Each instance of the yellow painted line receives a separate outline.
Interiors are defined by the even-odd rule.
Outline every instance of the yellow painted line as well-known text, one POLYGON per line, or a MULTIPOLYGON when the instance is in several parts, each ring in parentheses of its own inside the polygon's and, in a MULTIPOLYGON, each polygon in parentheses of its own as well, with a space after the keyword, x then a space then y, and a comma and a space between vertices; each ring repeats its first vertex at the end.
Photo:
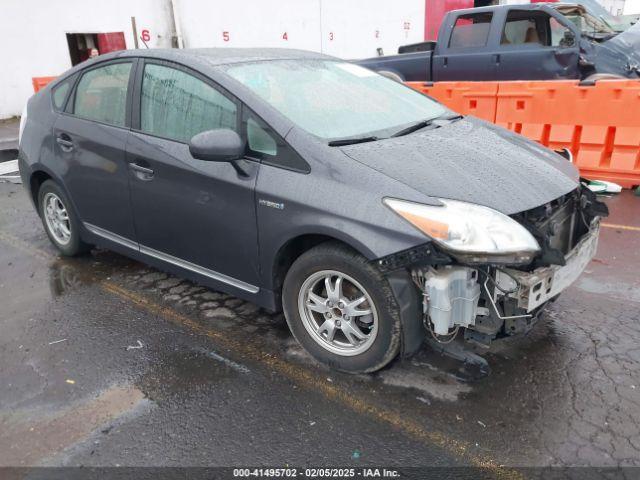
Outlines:
MULTIPOLYGON (((355 397, 347 390, 326 381, 322 375, 299 367, 269 353, 255 349, 251 345, 232 338, 218 331, 207 328, 172 308, 154 302, 143 296, 122 287, 110 281, 103 281, 100 285, 103 290, 122 299, 147 312, 190 330, 199 335, 205 336, 221 343, 238 354, 258 362, 287 377, 301 386, 313 391, 319 392, 328 399, 344 405, 357 413, 369 416, 431 446, 438 447, 476 467, 484 469, 496 478, 503 479, 521 479, 525 478, 520 472, 504 467, 489 457, 472 453, 472 445, 450 437, 443 433, 425 428, 411 419, 412 411, 403 414, 382 408, 355 397)), ((0 231, 0 239, 21 250, 39 257, 45 255, 49 260, 55 256, 33 247, 18 239, 0 231)))
POLYGON ((329 399, 342 404, 358 413, 370 416, 432 446, 436 446, 478 467, 485 469, 497 478, 519 479, 524 477, 520 472, 502 467, 492 459, 471 453, 472 447, 465 442, 453 439, 440 432, 426 429, 411 419, 411 411, 403 414, 384 409, 353 396, 350 392, 324 380, 322 375, 299 367, 270 354, 254 349, 248 344, 229 337, 220 332, 205 327, 170 307, 160 305, 138 294, 106 280, 101 286, 107 291, 154 315, 159 316, 181 327, 186 327, 195 333, 220 342, 238 354, 263 364, 310 390, 318 391, 329 399))
POLYGON ((44 460, 81 441, 98 428, 132 411, 144 402, 144 393, 137 389, 129 386, 113 386, 94 397, 93 395, 70 405, 64 405, 49 414, 48 409, 28 408, 12 412, 11 421, 5 423, 0 431, 0 444, 7 447, 0 450, 0 465, 38 465, 44 460))
POLYGON ((640 232, 640 227, 624 225, 616 224, 602 223, 601 226, 603 227, 615 229, 627 230, 632 231, 636 231, 640 232))

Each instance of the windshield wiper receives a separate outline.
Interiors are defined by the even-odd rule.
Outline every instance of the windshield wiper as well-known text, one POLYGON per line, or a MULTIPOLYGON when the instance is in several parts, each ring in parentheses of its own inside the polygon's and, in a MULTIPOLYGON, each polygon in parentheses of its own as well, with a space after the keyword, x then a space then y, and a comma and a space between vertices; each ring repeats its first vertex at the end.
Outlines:
POLYGON ((391 134, 391 138, 407 135, 416 131, 433 125, 440 126, 439 121, 447 121, 452 122, 463 118, 463 116, 458 114, 454 114, 447 116, 442 116, 427 120, 420 121, 401 130, 392 135, 391 134))
POLYGON ((432 125, 434 120, 435 119, 426 120, 420 121, 395 133, 390 137, 393 138, 403 136, 414 132, 432 125))
POLYGON ((367 137, 353 138, 349 138, 334 140, 329 142, 328 145, 333 147, 334 146, 343 146, 356 144, 376 141, 380 139, 375 136, 369 136, 367 137))

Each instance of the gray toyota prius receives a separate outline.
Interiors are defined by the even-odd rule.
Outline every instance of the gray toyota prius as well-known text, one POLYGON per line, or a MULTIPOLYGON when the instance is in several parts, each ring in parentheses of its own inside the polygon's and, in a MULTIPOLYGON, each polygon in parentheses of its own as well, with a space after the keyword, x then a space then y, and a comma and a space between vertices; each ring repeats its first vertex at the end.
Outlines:
POLYGON ((593 256, 597 245, 600 218, 608 211, 583 185, 567 151, 563 156, 511 132, 472 117, 462 117, 416 91, 356 65, 316 53, 291 50, 129 50, 101 56, 74 67, 29 100, 21 121, 19 163, 22 177, 50 239, 63 255, 78 255, 96 244, 275 311, 282 309, 293 335, 313 357, 334 368, 354 373, 379 370, 397 356, 410 357, 427 339, 444 344, 456 339, 487 347, 496 339, 528 332, 543 309, 577 278, 593 256))

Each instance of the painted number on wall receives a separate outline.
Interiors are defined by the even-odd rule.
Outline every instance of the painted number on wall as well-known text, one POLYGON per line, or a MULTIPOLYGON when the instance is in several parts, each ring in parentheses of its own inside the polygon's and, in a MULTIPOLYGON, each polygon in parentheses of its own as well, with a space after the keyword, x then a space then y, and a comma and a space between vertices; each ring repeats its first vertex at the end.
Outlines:
POLYGON ((141 33, 140 37, 143 42, 149 42, 151 38, 150 33, 151 32, 147 29, 143 29, 141 32, 141 33))
POLYGON ((380 32, 379 30, 375 30, 374 36, 377 40, 380 36, 380 32))
POLYGON ((283 36, 282 34, 282 39, 286 41, 288 40, 288 36, 287 32, 284 32, 283 36))
POLYGON ((329 32, 329 40, 332 41, 334 40, 334 34, 333 32, 329 32))
POLYGON ((405 21, 403 25, 403 29, 406 30, 410 30, 411 27, 410 22, 405 21))
POLYGON ((224 42, 228 42, 230 39, 230 35, 228 31, 223 31, 222 33, 222 37, 224 42))

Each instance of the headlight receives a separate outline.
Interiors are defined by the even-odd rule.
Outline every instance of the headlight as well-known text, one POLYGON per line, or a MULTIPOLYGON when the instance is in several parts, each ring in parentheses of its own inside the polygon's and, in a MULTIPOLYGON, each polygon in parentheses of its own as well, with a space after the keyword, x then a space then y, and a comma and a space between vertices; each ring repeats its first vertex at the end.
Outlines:
POLYGON ((520 224, 506 215, 487 207, 448 199, 439 199, 443 206, 433 206, 387 198, 383 202, 395 212, 446 250, 455 258, 466 263, 492 263, 515 264, 529 263, 540 248, 534 237, 520 224))

